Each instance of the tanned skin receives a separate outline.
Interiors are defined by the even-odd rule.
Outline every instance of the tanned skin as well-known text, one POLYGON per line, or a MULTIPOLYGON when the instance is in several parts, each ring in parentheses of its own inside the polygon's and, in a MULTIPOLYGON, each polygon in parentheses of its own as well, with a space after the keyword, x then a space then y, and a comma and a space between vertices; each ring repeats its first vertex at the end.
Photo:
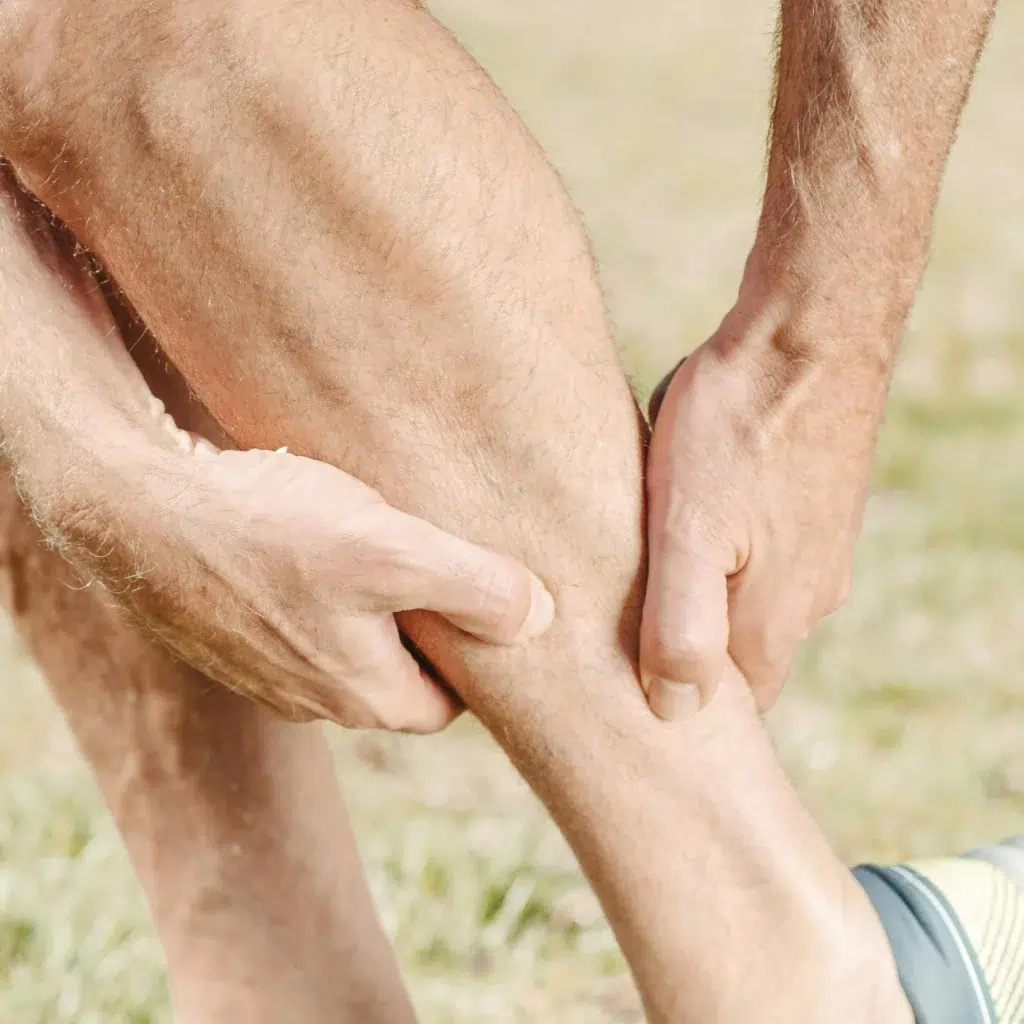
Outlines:
MULTIPOLYGON (((369 3, 153 5, 62 4, 18 20, 27 59, 13 61, 4 146, 21 176, 91 246, 236 444, 270 450, 284 444, 366 480, 391 504, 483 547, 509 552, 541 576, 559 608, 553 629, 527 648, 488 648, 427 614, 402 617, 403 627, 501 743, 568 835, 606 908, 654 1021, 909 1021, 883 934, 863 896, 801 808, 776 762, 745 681, 728 660, 704 714, 670 725, 649 715, 639 687, 640 614, 645 575, 642 426, 614 355, 585 237, 555 174, 485 75, 418 4, 379 0, 369 3), (792 966, 780 985, 779 959, 792 966)), ((722 637, 724 594, 754 586, 758 561, 818 528, 834 540, 836 509, 819 507, 832 465, 847 456, 865 476, 891 361, 880 358, 877 337, 894 322, 864 328, 860 290, 827 254, 843 242, 842 224, 870 231, 872 218, 846 212, 827 227, 832 248, 813 243, 814 217, 803 231, 786 224, 770 180, 764 217, 737 304, 719 334, 675 379, 660 413, 651 474, 651 582, 657 595, 711 580, 708 620, 722 637), (745 557, 697 574, 692 537, 745 548, 745 557), (821 429, 837 445, 872 426, 850 450, 822 454, 821 429), (843 405, 828 399, 832 372, 844 370, 843 405), (787 532, 798 504, 804 533, 787 532), (697 516, 690 493, 711 504, 697 516)), ((131 554, 153 515, 173 522, 185 492, 162 481, 189 479, 198 456, 152 443, 110 444, 121 433, 141 439, 132 413, 97 446, 112 478, 134 482, 132 509, 113 508, 83 478, 53 472, 57 452, 35 460, 29 443, 11 451, 29 496, 94 568, 101 540, 131 554)), ((959 30, 941 151, 947 150, 989 9, 890 5, 912 40, 945 18, 959 30)), ((690 650, 693 621, 648 608, 644 630, 646 664, 662 644, 690 650)), ((790 22, 784 17, 772 178, 778 184, 786 105, 790 22)), ((861 31, 862 54, 888 56, 886 31, 861 31)), ((817 3, 809 45, 834 53, 817 3)), ((904 157, 925 173, 933 158, 908 146, 904 157)), ((917 282, 925 237, 916 264, 889 268, 917 282)), ((8 382, 8 397, 33 391, 25 380, 8 382)), ((928 221, 941 167, 938 159, 923 221, 928 221)), ((845 501, 858 519, 862 488, 845 501)), ((188 558, 189 537, 168 558, 188 558)))
POLYGON ((642 662, 654 709, 669 719, 689 714, 712 692, 729 653, 748 679, 763 709, 775 702, 798 646, 821 617, 835 610, 850 592, 853 549, 860 530, 869 477, 897 349, 924 268, 942 173, 995 6, 994 0, 859 0, 783 0, 778 35, 777 82, 763 210, 736 303, 714 336, 657 389, 651 408, 657 419, 649 467, 651 571, 645 610, 642 662))
MULTIPOLYGON (((181 1024, 312 1024, 326 1020, 381 1024, 413 1024, 413 1011, 367 889, 321 726, 293 724, 272 709, 234 693, 176 659, 143 628, 125 620, 123 602, 61 556, 59 536, 46 538, 18 494, 9 467, 0 461, 0 603, 44 673, 122 834, 164 952, 176 1019, 181 1024)), ((46 451, 56 466, 100 465, 116 447, 148 442, 185 453, 195 446, 154 409, 155 396, 187 430, 223 445, 230 443, 145 338, 132 331, 122 338, 84 255, 41 206, 4 180, 0 185, 0 251, 3 263, 0 338, 28 337, 50 373, 59 372, 64 358, 75 352, 100 376, 74 375, 49 401, 65 403, 86 429, 46 436, 46 451), (130 348, 147 378, 126 357, 130 348), (137 415, 123 423, 125 408, 137 415)))
MULTIPOLYGON (((236 451, 221 430, 218 446, 176 428, 161 399, 148 392, 106 304, 113 292, 80 273, 63 272, 68 297, 109 329, 90 345, 59 345, 54 352, 40 343, 39 303, 28 268, 13 261, 0 286, 11 319, 1 342, 5 369, 0 379, 0 455, 6 452, 23 486, 36 494, 33 515, 58 547, 88 570, 141 626, 202 672, 293 720, 328 718, 348 727, 430 732, 444 727, 462 710, 458 699, 421 667, 401 642, 393 613, 423 606, 440 611, 469 632, 495 643, 526 642, 550 626, 554 605, 541 583, 514 559, 476 547, 388 506, 370 487, 332 467, 283 452, 236 451), (120 449, 141 444, 153 493, 191 497, 164 515, 153 501, 134 506, 140 483, 110 476, 104 453, 83 452, 71 460, 52 460, 53 450, 77 451, 82 436, 113 434, 120 449), (88 480, 88 507, 69 512, 59 494, 79 490, 79 480, 88 480), (131 545, 123 528, 135 507, 147 517, 131 545), (176 472, 176 454, 192 456, 187 478, 176 472), (80 527, 95 531, 90 545, 75 540, 80 527), (59 496, 53 502, 43 497, 53 487, 59 496)), ((7 200, 11 261, 25 248, 60 272, 69 257, 51 242, 52 227, 0 157, 0 195, 7 200)), ((132 311, 117 301, 118 320, 142 356, 153 343, 132 311)), ((188 409, 188 386, 179 380, 174 393, 188 409)), ((160 359, 149 355, 146 366, 160 374, 160 359)))

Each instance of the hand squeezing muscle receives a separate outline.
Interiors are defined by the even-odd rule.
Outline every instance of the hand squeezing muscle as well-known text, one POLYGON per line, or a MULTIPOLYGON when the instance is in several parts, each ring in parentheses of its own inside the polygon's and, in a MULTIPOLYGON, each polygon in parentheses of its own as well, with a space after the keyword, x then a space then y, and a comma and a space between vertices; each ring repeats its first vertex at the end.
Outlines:
MULTIPOLYGON (((0 162, 0 333, 8 350, 0 380, 0 439, 26 498, 55 543, 130 614, 187 661, 232 688, 295 718, 323 717, 347 726, 432 731, 447 725, 461 704, 405 650, 393 615, 399 611, 430 608, 481 639, 507 645, 543 633, 553 616, 553 602, 539 581, 516 560, 468 543, 388 505, 374 490, 332 466, 283 452, 223 450, 178 428, 154 400, 127 349, 86 255, 0 162)), ((118 323, 127 323, 123 308, 115 308, 118 323)))

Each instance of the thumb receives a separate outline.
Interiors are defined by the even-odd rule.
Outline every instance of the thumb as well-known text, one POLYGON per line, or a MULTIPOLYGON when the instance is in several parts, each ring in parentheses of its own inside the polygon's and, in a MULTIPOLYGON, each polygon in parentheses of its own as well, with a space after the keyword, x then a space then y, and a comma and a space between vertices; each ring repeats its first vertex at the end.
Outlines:
POLYGON ((651 707, 657 716, 668 721, 678 721, 690 716, 710 700, 726 666, 729 634, 727 574, 722 560, 706 550, 669 541, 657 543, 652 533, 650 570, 641 628, 640 655, 641 679, 651 707))
POLYGON ((448 533, 425 521, 393 509, 389 515, 390 545, 402 570, 388 590, 393 612, 416 609, 437 612, 461 629, 485 641, 500 644, 515 644, 534 639, 551 627, 555 612, 553 598, 538 577, 513 557, 493 552, 448 533))

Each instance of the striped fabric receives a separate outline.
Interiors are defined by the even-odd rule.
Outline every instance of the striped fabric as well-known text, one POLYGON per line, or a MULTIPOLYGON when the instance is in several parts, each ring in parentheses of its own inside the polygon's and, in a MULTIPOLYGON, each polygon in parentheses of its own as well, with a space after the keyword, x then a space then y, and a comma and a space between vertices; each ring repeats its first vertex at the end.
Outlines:
POLYGON ((976 850, 964 857, 915 861, 903 866, 856 868, 854 873, 871 898, 890 939, 900 977, 919 1024, 1024 1024, 1024 840, 1016 839, 1000 845, 976 850))
MULTIPOLYGON (((1024 1024, 1024 887, 1003 867, 1013 855, 1008 845, 975 851, 969 858, 926 861, 915 864, 916 870, 942 892, 959 917, 961 927, 973 946, 977 960, 988 986, 995 1012, 995 1020, 1001 1024, 1024 1024)), ((1018 848, 1015 855, 1024 881, 1024 851, 1018 848)))

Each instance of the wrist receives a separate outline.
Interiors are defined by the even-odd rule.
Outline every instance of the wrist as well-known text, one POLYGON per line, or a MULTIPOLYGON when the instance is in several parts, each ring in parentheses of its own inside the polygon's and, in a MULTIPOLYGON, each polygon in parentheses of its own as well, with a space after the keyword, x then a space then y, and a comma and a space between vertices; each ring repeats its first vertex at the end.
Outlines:
POLYGON ((784 187, 769 180, 754 242, 744 275, 762 290, 787 294, 805 306, 829 306, 834 316, 867 324, 873 332, 899 333, 908 315, 926 265, 933 201, 908 201, 905 182, 898 192, 881 189, 877 181, 871 189, 839 176, 809 198, 798 184, 788 181, 784 187))
POLYGON ((808 234, 780 241, 760 232, 747 260, 737 299, 711 341, 723 354, 756 357, 784 365, 822 365, 889 378, 920 276, 913 264, 889 258, 859 263, 808 234))

